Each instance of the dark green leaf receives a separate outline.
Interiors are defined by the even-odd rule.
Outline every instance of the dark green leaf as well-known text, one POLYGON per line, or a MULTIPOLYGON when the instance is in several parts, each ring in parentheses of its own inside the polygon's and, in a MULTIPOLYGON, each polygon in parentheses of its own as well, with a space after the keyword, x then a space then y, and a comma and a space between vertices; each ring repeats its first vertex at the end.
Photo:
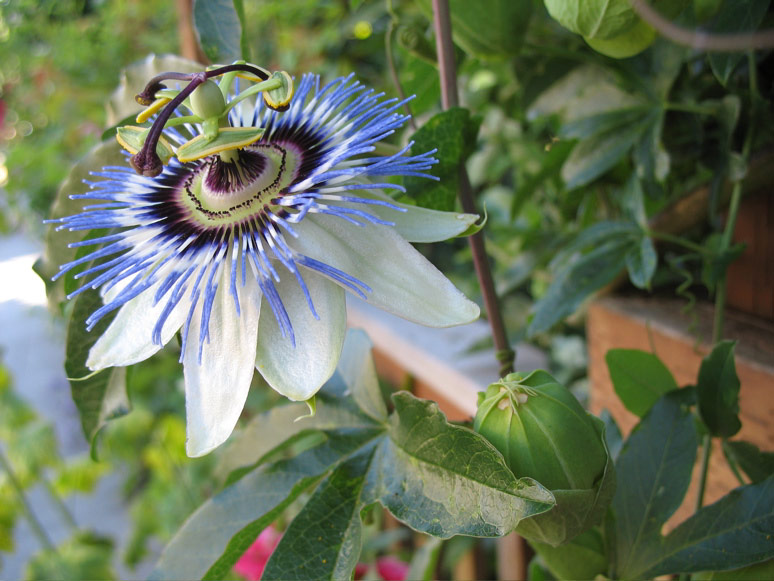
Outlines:
POLYGON ((734 358, 735 341, 724 341, 717 344, 709 355, 703 359, 699 372, 697 386, 699 411, 702 419, 709 429, 713 436, 728 438, 737 433, 742 426, 738 416, 739 410, 739 395, 740 383, 736 373, 734 358))
POLYGON ((574 189, 587 184, 600 176, 615 165, 626 156, 648 126, 645 121, 639 123, 616 127, 594 135, 580 142, 574 149, 562 167, 562 176, 568 189, 574 189))
POLYGON ((605 426, 605 435, 606 445, 611 458, 616 461, 623 446, 623 438, 620 429, 611 413, 607 409, 603 409, 599 416, 605 426))
POLYGON ((529 478, 517 479, 507 467, 500 453, 480 435, 466 428, 450 425, 435 403, 417 399, 406 391, 394 394, 395 412, 392 416, 388 436, 379 442, 369 480, 371 486, 369 499, 378 500, 398 518, 412 528, 438 537, 447 538, 454 535, 501 536, 513 530, 521 519, 543 512, 555 504, 552 495, 529 478))
POLYGON ((691 577, 691 581, 757 581, 774 579, 774 559, 735 570, 694 573, 691 577))
MULTIPOLYGON (((716 33, 743 33, 757 30, 768 10, 770 0, 739 0, 733 1, 726 0, 720 7, 711 23, 707 28, 716 33)), ((725 86, 730 78, 735 68, 744 57, 744 53, 728 53, 710 52, 709 57, 710 65, 718 81, 725 86)))
POLYGON ((565 243, 552 260, 549 266, 555 269, 573 258, 576 253, 591 250, 607 243, 616 242, 623 244, 628 244, 635 239, 640 236, 641 230, 634 222, 624 221, 600 221, 586 228, 576 235, 570 243, 565 243))
POLYGON ((453 108, 434 116, 415 133, 412 138, 415 143, 412 147, 413 152, 422 152, 437 149, 435 156, 439 161, 429 172, 440 179, 435 181, 408 175, 404 181, 407 195, 415 199, 418 205, 434 209, 450 211, 454 209, 459 181, 459 173, 461 165, 474 149, 479 123, 471 119, 469 110, 461 108, 453 108))
POLYGON ((92 457, 96 457, 96 437, 100 429, 110 420, 128 413, 131 407, 126 392, 126 367, 114 367, 94 373, 86 366, 89 351, 109 325, 114 317, 115 312, 102 318, 91 331, 87 331, 85 321, 95 310, 102 306, 102 298, 97 290, 89 289, 76 296, 67 329, 65 370, 70 383, 73 400, 78 410, 84 434, 91 445, 92 457))
MULTIPOLYGON (((450 0, 449 5, 451 12, 452 30, 455 43, 467 52, 478 57, 486 58, 514 54, 520 49, 532 10, 532 3, 528 0, 480 0, 473 2, 466 0, 450 0)), ((427 15, 432 15, 432 0, 419 0, 419 4, 427 15)))
POLYGON ((690 482, 698 444, 695 424, 688 405, 684 405, 681 390, 668 393, 656 402, 627 440, 616 464, 618 483, 612 506, 615 516, 615 572, 619 578, 642 578, 641 574, 661 558, 661 527, 680 505, 690 482))
POLYGON ((361 496, 369 466, 373 457, 373 445, 366 448, 339 465, 319 487, 288 527, 268 562, 261 578, 266 580, 339 579, 351 579, 362 545, 361 496))
POLYGON ((534 315, 528 328, 528 334, 532 335, 547 330, 563 318, 573 313, 585 299, 611 281, 625 266, 627 252, 630 247, 630 241, 624 237, 611 240, 595 248, 590 252, 579 257, 559 271, 545 294, 533 307, 534 315))
POLYGON ((202 50, 211 61, 217 63, 229 63, 242 58, 241 39, 243 34, 239 14, 232 0, 195 0, 193 12, 194 24, 202 50))
POLYGON ((773 475, 774 475, 774 452, 769 452, 761 451, 756 445, 743 441, 724 441, 723 446, 724 452, 729 460, 738 466, 750 479, 752 483, 758 483, 773 475))
POLYGON ((558 579, 573 579, 577 580, 594 579, 599 575, 606 575, 608 562, 601 532, 598 528, 593 528, 575 538, 567 544, 557 547, 542 543, 529 542, 530 544, 543 561, 552 574, 558 579))
POLYGON ((626 265, 631 282, 637 287, 642 289, 646 289, 650 288, 650 282, 655 272, 658 258, 653 244, 650 238, 643 233, 639 243, 633 245, 626 256, 626 265))
POLYGON ((327 431, 325 441, 291 459, 263 465, 226 488, 201 506, 183 525, 165 549, 150 578, 155 579, 223 579, 238 559, 266 526, 273 522, 286 506, 306 490, 321 480, 332 467, 369 443, 383 432, 370 430, 345 430, 340 433, 327 431))
POLYGON ((615 109, 587 116, 567 123, 560 128, 560 137, 567 139, 584 139, 616 129, 622 131, 626 127, 641 120, 645 114, 651 110, 651 105, 643 104, 615 109))
POLYGON ((662 136, 664 112, 661 108, 655 108, 649 114, 648 119, 649 123, 633 150, 633 159, 636 166, 636 176, 643 181, 663 183, 669 173, 670 165, 670 157, 662 142, 662 136))
POLYGON ((715 503, 703 508, 665 537, 658 559, 643 570, 631 570, 631 578, 653 577, 667 573, 689 573, 698 571, 732 569, 774 558, 774 544, 771 539, 774 528, 774 477, 769 477, 766 481, 737 488, 715 503))
POLYGON ((659 398, 666 393, 678 388, 674 378, 671 373, 656 355, 644 351, 629 349, 612 349, 607 352, 605 358, 616 393, 626 408, 631 412, 641 417, 645 415, 659 398))

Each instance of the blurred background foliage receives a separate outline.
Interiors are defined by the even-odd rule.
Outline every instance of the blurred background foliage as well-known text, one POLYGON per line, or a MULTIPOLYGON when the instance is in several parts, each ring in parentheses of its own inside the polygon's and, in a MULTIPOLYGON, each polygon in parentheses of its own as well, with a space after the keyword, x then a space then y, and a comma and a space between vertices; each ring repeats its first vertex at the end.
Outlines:
MULTIPOLYGON (((739 249, 715 252, 729 182, 753 175, 750 163, 768 151, 774 139, 774 59, 769 51, 757 51, 751 61, 736 55, 698 53, 659 39, 635 57, 618 61, 592 50, 582 37, 559 26, 539 0, 503 0, 497 6, 512 11, 509 32, 472 27, 460 31, 456 39, 462 103, 473 113, 465 130, 473 137, 457 155, 464 157, 480 204, 488 212, 487 245, 512 340, 529 339, 548 350, 560 382, 585 381, 582 320, 575 311, 594 291, 613 282, 635 292, 682 293, 688 302, 712 296, 718 265, 726 265, 739 249), (662 213, 669 205, 704 187, 710 192, 700 214, 680 222, 680 230, 663 230, 666 242, 655 249, 653 225, 669 226, 662 213), (751 65, 756 69, 757 91, 750 91, 751 65), (749 139, 749 159, 739 154, 749 139)), ((72 165, 101 140, 106 123, 105 106, 123 68, 148 54, 180 53, 180 3, 145 0, 0 0, 0 230, 22 229, 39 235, 58 187, 72 165)), ((164 543, 217 484, 212 477, 218 454, 195 460, 184 457, 184 407, 174 346, 129 371, 127 385, 134 412, 112 422, 97 447, 100 462, 59 457, 50 428, 13 392, 9 376, 0 374, 0 425, 5 451, 23 490, 43 482, 58 498, 90 490, 104 474, 120 469, 126 480, 124 491, 134 519, 133 537, 121 556, 132 567, 148 556, 152 539, 164 543)), ((326 79, 353 71, 361 81, 391 95, 417 95, 409 106, 419 128, 441 109, 428 0, 245 0, 246 32, 252 61, 268 68, 288 70, 297 76, 311 70, 326 79)), ((755 20, 742 22, 730 15, 735 2, 683 2, 679 23, 723 33, 774 25, 769 1, 744 3, 757 8, 755 20)), ((480 296, 465 242, 460 241, 421 249, 470 297, 480 296)), ((102 575, 111 541, 74 532, 71 551, 33 561, 30 571, 45 572, 73 553, 73 567, 87 563, 102 575)), ((25 505, 3 503, 0 519, 0 550, 11 550, 12 529, 25 505)), ((253 389, 245 414, 246 419, 276 403, 271 389, 253 389)), ((2 498, 12 498, 16 493, 5 479, 2 498)), ((452 2, 453 9, 465 12, 466 3, 452 2)), ((412 129, 394 140, 407 142, 412 129)))

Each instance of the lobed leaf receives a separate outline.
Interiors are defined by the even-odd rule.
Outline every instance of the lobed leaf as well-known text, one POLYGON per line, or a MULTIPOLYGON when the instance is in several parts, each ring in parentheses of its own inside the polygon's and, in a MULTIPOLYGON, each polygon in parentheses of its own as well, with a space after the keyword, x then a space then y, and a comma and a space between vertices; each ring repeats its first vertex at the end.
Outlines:
POLYGON ((418 399, 407 392, 399 392, 392 397, 395 406, 387 436, 379 442, 369 477, 370 493, 374 500, 378 500, 400 520, 415 530, 443 538, 459 534, 478 536, 502 536, 513 530, 523 518, 544 512, 554 505, 552 494, 530 478, 517 479, 507 467, 500 453, 480 435, 468 429, 450 424, 435 403, 418 399))
POLYGON ((631 571, 631 578, 653 577, 667 573, 689 573, 701 571, 733 569, 774 558, 774 544, 771 539, 774 528, 774 477, 770 477, 760 483, 739 487, 713 504, 701 509, 664 538, 658 559, 642 571, 631 571))
POLYGON ((685 390, 678 390, 666 394, 655 403, 627 440, 616 464, 618 484, 612 505, 615 516, 614 538, 615 572, 620 578, 642 578, 641 573, 651 568, 662 557, 660 528, 680 505, 689 485, 698 445, 695 422, 685 401, 685 390))
POLYGON ((666 393, 678 388, 677 383, 669 370, 655 354, 633 349, 611 349, 606 354, 605 358, 613 385, 617 395, 627 409, 640 417, 644 416, 658 399, 666 393))
POLYGON ((735 341, 724 341, 717 344, 709 355, 703 359, 700 367, 697 384, 698 404, 700 416, 709 429, 713 436, 728 438, 737 433, 741 427, 741 422, 738 416, 739 410, 739 396, 740 384, 736 371, 734 360, 735 341))

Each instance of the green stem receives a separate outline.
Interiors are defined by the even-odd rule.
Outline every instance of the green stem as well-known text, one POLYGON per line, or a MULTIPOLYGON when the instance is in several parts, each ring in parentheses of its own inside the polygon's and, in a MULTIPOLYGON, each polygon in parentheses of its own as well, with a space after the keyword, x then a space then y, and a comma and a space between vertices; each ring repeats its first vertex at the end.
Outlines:
POLYGON ((725 456, 728 465, 734 475, 742 486, 749 484, 744 479, 739 470, 739 468, 736 462, 726 454, 725 456))
POLYGON ((0 466, 6 472, 9 481, 19 500, 21 508, 31 527, 34 535, 38 538, 42 546, 51 551, 58 556, 55 545, 48 536, 43 526, 35 514, 26 496, 23 488, 5 455, 0 450, 0 466))
MULTIPOLYGON (((399 79, 393 56, 392 43, 392 39, 394 32, 395 17, 392 11, 391 3, 388 3, 388 10, 392 16, 387 28, 385 35, 385 51, 388 68, 392 82, 402 101, 406 101, 406 96, 399 79)), ((408 116, 410 125, 415 132, 417 130, 417 126, 412 114, 411 109, 408 102, 404 102, 403 107, 408 116)))
MULTIPOLYGON (((755 130, 758 92, 757 71, 754 54, 749 51, 748 56, 749 81, 751 100, 747 132, 741 154, 746 163, 749 159, 755 130)), ((720 242, 719 254, 725 253, 731 245, 742 195, 742 180, 735 182, 733 188, 729 205, 727 222, 720 242)), ((716 345, 723 337, 724 318, 727 293, 727 271, 724 271, 718 281, 716 290, 712 341, 716 345)))
POLYGON ((696 511, 698 511, 703 505, 705 491, 712 445, 712 439, 710 433, 704 435, 702 442, 703 450, 700 471, 700 478, 696 501, 696 511))
POLYGON ((707 248, 699 244, 690 241, 678 236, 667 233, 655 231, 646 228, 645 233, 652 238, 666 241, 674 244, 679 245, 698 253, 704 255, 708 254, 709 252, 707 248))
MULTIPOLYGON (((501 377, 513 372, 515 355, 508 339, 485 247, 483 230, 468 237, 473 259, 474 267, 478 278, 492 334, 501 377)), ((434 29, 436 36, 442 103, 444 110, 459 106, 455 60, 451 29, 451 19, 448 0, 432 0, 434 29)), ((464 212, 473 214, 477 213, 471 185, 464 163, 460 168, 459 197, 464 212)))
POLYGON ((45 476, 41 476, 41 480, 63 519, 71 530, 75 531, 78 527, 77 523, 72 513, 58 494, 49 480, 45 476))

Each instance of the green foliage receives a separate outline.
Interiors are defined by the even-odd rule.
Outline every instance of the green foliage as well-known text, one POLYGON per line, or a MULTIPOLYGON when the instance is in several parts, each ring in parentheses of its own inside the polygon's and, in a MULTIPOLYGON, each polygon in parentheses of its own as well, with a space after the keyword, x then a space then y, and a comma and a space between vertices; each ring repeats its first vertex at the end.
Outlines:
MULTIPOLYGON (((703 8, 705 18, 708 12, 715 12, 714 16, 708 28, 714 32, 723 33, 742 33, 755 30, 759 27, 767 13, 771 0, 750 0, 738 4, 727 1, 720 3, 718 8, 703 8)), ((713 72, 720 83, 726 87, 732 74, 744 57, 742 53, 730 53, 714 52, 709 55, 709 61, 713 72)))
POLYGON ((213 62, 227 64, 240 59, 247 59, 249 55, 243 54, 242 43, 244 36, 242 21, 244 21, 243 9, 240 1, 238 4, 241 9, 241 16, 234 0, 195 0, 193 10, 194 22, 201 47, 208 58, 213 62))
MULTIPOLYGON (((506 56, 516 54, 521 47, 528 27, 532 10, 532 2, 528 0, 480 0, 474 4, 465 0, 450 0, 450 7, 454 42, 471 55, 481 58, 488 58, 506 56)), ((417 0, 427 16, 432 14, 431 0, 417 0)))
MULTIPOLYGON (((311 497, 307 497, 266 567, 263 578, 346 578, 351 575, 360 551, 362 532, 361 512, 376 501, 414 529, 445 539, 456 534, 500 536, 512 531, 521 519, 547 510, 554 503, 551 494, 530 479, 517 479, 506 466, 501 455, 480 436, 466 428, 450 425, 434 403, 419 400, 404 391, 393 395, 395 410, 388 419, 377 422, 365 415, 372 404, 359 411, 366 427, 315 431, 320 437, 316 444, 297 455, 272 461, 270 455, 232 482, 195 512, 167 547, 151 577, 222 578, 261 531, 306 490, 319 484, 311 497)), ((356 334, 347 341, 352 352, 337 373, 351 390, 379 390, 371 372, 370 354, 363 336, 356 334)), ((355 399, 359 402, 373 402, 374 395, 355 399)), ((348 405, 339 399, 327 403, 333 406, 348 405)), ((339 379, 326 389, 336 392, 339 379)), ((321 400, 320 414, 326 404, 321 400)))
POLYGON ((460 176, 460 168, 474 148, 479 124, 471 118, 468 110, 461 108, 453 108, 436 115, 421 127, 413 136, 414 145, 411 149, 415 152, 422 152, 434 149, 438 150, 436 156, 440 162, 432 169, 432 174, 439 179, 435 183, 423 178, 408 176, 404 180, 407 195, 413 198, 418 205, 433 209, 449 211, 453 210, 456 202, 460 176))
POLYGON ((741 427, 741 422, 738 416, 739 410, 739 397, 740 383, 736 373, 734 358, 735 341, 724 341, 717 344, 709 355, 703 359, 699 372, 697 386, 698 404, 701 417, 713 436, 728 438, 736 434, 741 427))
POLYGON ((89 532, 80 532, 55 549, 48 549, 35 556, 27 566, 26 577, 32 579, 64 579, 68 580, 89 579, 99 579, 110 580, 116 578, 111 566, 111 561, 114 547, 111 539, 89 532))
POLYGON ((96 458, 96 437, 100 429, 110 420, 129 412, 129 403, 126 393, 125 381, 126 367, 111 368, 95 373, 86 366, 89 350, 109 325, 113 317, 109 315, 100 321, 90 332, 86 330, 86 319, 103 303, 98 291, 90 289, 80 294, 75 300, 68 325, 65 368, 71 387, 73 400, 78 409, 84 433, 92 448, 92 456, 96 458))
POLYGON ((731 464, 739 467, 748 477, 752 483, 759 483, 773 475, 774 475, 774 452, 766 452, 762 451, 756 446, 748 442, 740 441, 723 441, 723 449, 725 454, 731 464))
POLYGON ((678 387, 671 373, 656 355, 644 351, 628 349, 612 349, 607 352, 605 357, 612 382, 617 395, 627 409, 638 416, 643 417, 663 394, 678 387))
POLYGON ((657 401, 627 441, 616 463, 618 484, 612 507, 615 514, 615 575, 625 578, 639 578, 661 554, 661 527, 680 505, 688 487, 698 444, 695 424, 682 393, 676 391, 667 394, 657 401))

